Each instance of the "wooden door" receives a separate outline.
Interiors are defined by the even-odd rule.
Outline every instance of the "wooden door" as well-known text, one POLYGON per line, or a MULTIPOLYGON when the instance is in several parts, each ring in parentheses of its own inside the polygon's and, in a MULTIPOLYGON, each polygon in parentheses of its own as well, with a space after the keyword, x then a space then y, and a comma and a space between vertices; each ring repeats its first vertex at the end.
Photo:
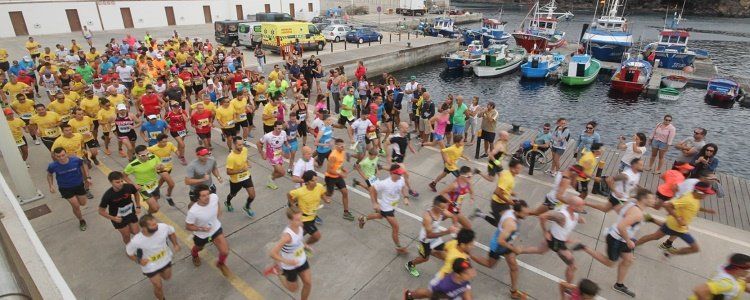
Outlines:
POLYGON ((313 12, 313 3, 308 3, 308 10, 309 12, 313 12))
POLYGON ((165 10, 167 21, 168 26, 172 26, 176 25, 176 21, 173 7, 172 6, 169 6, 165 7, 165 10))
POLYGON ((236 5, 236 9, 237 19, 240 20, 244 20, 243 8, 242 5, 236 5))
POLYGON ((124 7, 125 8, 120 8, 121 15, 123 20, 123 24, 124 28, 134 28, 134 24, 130 8, 124 7))
POLYGON ((10 11, 9 14, 14 31, 16 36, 23 36, 28 35, 28 32, 23 14, 21 11, 10 11))
POLYGON ((270 4, 266 4, 264 5, 265 13, 270 13, 271 11, 271 6, 270 4))
POLYGON ((203 6, 203 10, 205 22, 206 24, 212 23, 212 19, 211 10, 210 6, 206 5, 207 6, 203 6))
POLYGON ((77 10, 78 9, 65 9, 69 25, 72 32, 81 31, 82 31, 82 28, 77 10))
POLYGON ((295 16, 295 12, 294 3, 289 3, 289 8, 291 17, 294 18, 295 16))

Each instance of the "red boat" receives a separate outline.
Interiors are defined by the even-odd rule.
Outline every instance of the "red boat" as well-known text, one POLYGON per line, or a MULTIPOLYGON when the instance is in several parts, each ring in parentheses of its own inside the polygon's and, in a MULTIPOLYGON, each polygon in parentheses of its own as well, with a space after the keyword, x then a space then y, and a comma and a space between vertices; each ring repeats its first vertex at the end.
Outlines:
POLYGON ((652 69, 651 65, 647 61, 640 59, 629 59, 624 61, 620 67, 611 78, 611 88, 616 91, 626 94, 637 94, 643 91, 651 76, 652 69))
MULTIPOLYGON (((558 21, 567 19, 573 16, 571 12, 561 13, 555 13, 556 6, 553 0, 551 2, 540 8, 538 2, 533 6, 529 14, 533 14, 532 18, 528 21, 528 28, 518 30, 512 34, 516 42, 516 44, 524 48, 530 53, 543 51, 560 47, 565 45, 565 32, 556 30, 558 21)), ((526 25, 524 22, 522 25, 526 25)))

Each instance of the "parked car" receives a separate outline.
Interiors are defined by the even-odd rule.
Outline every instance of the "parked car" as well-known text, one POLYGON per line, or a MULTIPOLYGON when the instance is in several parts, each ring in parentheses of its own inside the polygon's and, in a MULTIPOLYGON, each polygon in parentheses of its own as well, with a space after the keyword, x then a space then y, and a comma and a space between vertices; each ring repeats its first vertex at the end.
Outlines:
POLYGON ((338 42, 346 39, 347 34, 351 29, 351 27, 347 25, 330 25, 326 27, 322 30, 323 36, 329 41, 338 42))
POLYGON ((347 33, 346 37, 346 41, 352 43, 357 43, 361 44, 367 42, 379 42, 382 38, 382 34, 379 33, 370 28, 359 27, 361 28, 354 28, 347 33))
POLYGON ((346 21, 342 19, 338 18, 329 18, 327 19, 322 19, 322 21, 318 23, 313 22, 319 30, 322 30, 327 27, 331 25, 345 25, 346 21))

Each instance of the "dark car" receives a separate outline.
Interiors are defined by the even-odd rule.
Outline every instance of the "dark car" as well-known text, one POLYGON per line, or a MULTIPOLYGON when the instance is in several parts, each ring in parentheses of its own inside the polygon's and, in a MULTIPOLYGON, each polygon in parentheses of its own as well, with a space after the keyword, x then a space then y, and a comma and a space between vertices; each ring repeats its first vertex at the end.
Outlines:
POLYGON ((368 42, 377 42, 382 40, 382 34, 379 33, 370 28, 361 27, 359 28, 355 28, 348 32, 346 36, 346 41, 352 43, 358 43, 360 44, 368 42))
POLYGON ((238 31, 239 23, 244 21, 234 20, 226 20, 222 21, 218 21, 214 22, 215 32, 215 39, 217 43, 227 46, 230 46, 234 44, 238 44, 238 31))

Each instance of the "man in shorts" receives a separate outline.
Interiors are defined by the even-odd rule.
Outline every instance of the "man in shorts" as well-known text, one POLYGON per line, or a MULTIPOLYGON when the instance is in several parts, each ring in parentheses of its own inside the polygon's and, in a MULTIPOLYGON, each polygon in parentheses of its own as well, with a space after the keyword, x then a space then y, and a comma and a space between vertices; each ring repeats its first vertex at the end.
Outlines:
MULTIPOLYGON (((159 189, 158 180, 160 178, 158 174, 164 170, 164 166, 159 158, 148 151, 146 145, 139 145, 135 147, 137 158, 133 160, 125 167, 123 171, 125 175, 125 181, 130 184, 134 184, 139 191, 141 198, 146 200, 149 209, 149 213, 154 213, 159 211, 159 205, 157 201, 160 197, 160 193, 159 189), (134 174, 135 179, 131 180, 127 175, 134 174)), ((168 205, 174 206, 173 202, 168 205)))
POLYGON ((140 230, 138 223, 138 216, 141 212, 141 202, 140 195, 134 185, 125 183, 123 174, 118 171, 113 171, 108 174, 108 180, 112 186, 102 196, 98 211, 101 216, 111 221, 112 225, 121 235, 123 242, 127 245, 131 239, 131 235, 136 235, 140 230))
POLYGON ((626 168, 620 173, 616 175, 604 178, 602 178, 610 188, 611 192, 607 202, 603 203, 599 202, 587 202, 586 205, 606 213, 611 210, 614 210, 619 213, 620 208, 628 201, 632 190, 638 186, 643 169, 643 161, 639 158, 634 158, 631 162, 630 168, 626 168))
POLYGON ((366 140, 367 130, 373 125, 369 119, 368 120, 369 109, 365 108, 359 118, 352 122, 348 130, 349 137, 353 144, 351 148, 355 150, 355 154, 354 156, 358 162, 364 158, 367 148, 367 144, 370 143, 366 140))
POLYGON ((285 176, 283 165, 284 160, 282 146, 290 147, 289 146, 286 133, 283 129, 284 125, 282 121, 275 121, 273 130, 265 134, 257 143, 257 148, 263 160, 268 160, 271 165, 273 172, 268 179, 267 187, 273 190, 279 189, 275 183, 275 179, 285 176))
POLYGON ((404 291, 404 300, 423 299, 429 298, 432 299, 473 299, 470 281, 477 275, 477 271, 472 267, 468 259, 458 258, 453 261, 451 269, 453 271, 439 280, 431 280, 429 288, 421 288, 413 291, 407 290, 404 291))
POLYGON ((307 171, 314 171, 314 167, 313 150, 308 146, 303 146, 301 150, 302 156, 295 162, 293 167, 291 176, 292 176, 291 180, 295 183, 297 187, 303 186, 305 182, 302 178, 302 175, 307 171))
POLYGON ((480 211, 479 209, 475 210, 474 217, 479 217, 483 218, 494 227, 498 226, 498 223, 501 217, 502 212, 510 209, 514 202, 512 198, 515 194, 514 190, 515 186, 515 178, 522 171, 522 165, 520 161, 513 159, 511 159, 508 164, 508 169, 501 172, 498 178, 497 185, 491 197, 490 208, 491 206, 491 212, 489 215, 480 211))
POLYGON ((148 147, 149 152, 150 152, 159 158, 164 167, 162 171, 159 174, 159 189, 166 182, 168 186, 166 197, 167 202, 172 206, 173 201, 171 196, 175 186, 175 183, 171 175, 173 167, 173 155, 177 156, 177 152, 178 148, 172 143, 168 141, 168 135, 161 133, 156 136, 157 143, 155 145, 148 147))
POLYGON ((442 172, 432 181, 429 184, 430 189, 434 192, 437 192, 436 184, 440 182, 446 175, 451 174, 458 178, 458 169, 457 162, 459 158, 469 159, 463 154, 464 144, 463 135, 458 135, 453 137, 453 145, 452 145, 441 150, 441 154, 444 164, 444 168, 442 172))
POLYGON ((278 120, 278 115, 280 111, 279 107, 283 105, 281 99, 281 95, 275 93, 272 98, 270 102, 264 105, 263 110, 262 116, 263 126, 263 130, 264 134, 268 133, 273 131, 275 122, 278 120))
POLYGON ((405 205, 409 206, 408 195, 404 180, 402 176, 406 171, 397 164, 393 164, 390 168, 390 174, 389 178, 374 181, 371 185, 369 189, 370 198, 375 212, 365 216, 360 216, 358 219, 359 228, 362 229, 368 220, 381 219, 385 218, 391 226, 392 230, 391 236, 398 253, 407 253, 407 249, 400 244, 399 233, 399 225, 395 215, 395 209, 400 199, 403 197, 405 205))
POLYGON ((687 299, 689 300, 729 299, 737 300, 742 298, 743 293, 750 293, 746 282, 750 271, 750 256, 739 253, 734 253, 729 258, 727 263, 721 266, 717 272, 705 283, 697 286, 693 290, 693 295, 687 299))
POLYGON ((338 121, 333 127, 340 128, 345 128, 347 124, 351 124, 354 120, 354 107, 355 103, 354 94, 354 87, 348 87, 347 90, 346 95, 343 97, 338 121))
POLYGON ((418 237, 419 245, 418 244, 419 256, 409 261, 405 264, 405 268, 412 276, 417 277, 421 275, 416 268, 417 265, 428 261, 431 255, 441 259, 445 258, 443 236, 451 234, 456 234, 458 231, 457 223, 452 213, 447 210, 449 201, 441 195, 437 195, 434 199, 431 208, 425 211, 422 215, 422 226, 418 237), (453 220, 453 225, 445 229, 441 228, 440 222, 447 219, 453 220))
POLYGON ((264 275, 275 273, 284 287, 290 292, 295 293, 299 290, 298 277, 302 282, 301 300, 307 300, 311 292, 312 284, 312 279, 310 267, 307 258, 309 248, 303 241, 304 232, 302 219, 303 215, 302 211, 294 205, 286 209, 286 216, 288 220, 288 225, 284 230, 279 240, 270 252, 269 256, 274 260, 274 264, 264 270, 264 275))
POLYGON ((324 119, 323 125, 319 130, 315 139, 316 153, 316 166, 322 166, 326 159, 328 158, 332 151, 333 133, 333 126, 332 128, 333 118, 325 113, 322 117, 323 121, 324 119))
POLYGON ((325 183, 328 197, 332 196, 335 189, 338 189, 342 195, 342 202, 344 211, 343 214, 343 218, 350 221, 354 221, 354 217, 349 210, 348 191, 344 178, 348 175, 348 171, 342 166, 345 159, 344 148, 344 141, 341 139, 334 139, 335 145, 328 158, 327 169, 325 173, 325 183))
POLYGON ((191 114, 190 120, 191 124, 195 129, 195 131, 201 145, 210 149, 212 148, 211 141, 211 133, 213 120, 214 116, 213 113, 205 108, 205 104, 203 102, 199 102, 195 104, 196 108, 191 114))
POLYGON ((249 218, 254 217, 255 213, 250 207, 255 198, 255 191, 250 171, 250 165, 248 161, 248 151, 244 144, 244 138, 235 136, 233 138, 233 146, 232 150, 228 155, 226 161, 226 172, 229 177, 230 185, 230 191, 226 198, 225 205, 228 212, 235 211, 230 201, 243 189, 246 191, 248 196, 245 204, 243 210, 249 218))
POLYGON ((156 219, 150 214, 147 214, 138 221, 141 228, 141 232, 135 235, 126 246, 126 252, 130 259, 134 261, 140 265, 142 272, 149 280, 153 286, 153 291, 156 299, 165 299, 163 288, 163 280, 169 280, 173 274, 171 269, 173 254, 179 252, 181 248, 176 235, 174 227, 163 223, 157 223, 156 219), (167 241, 171 242, 172 247, 170 248, 167 241))
POLYGON ((217 178, 220 184, 223 183, 223 179, 219 173, 216 161, 211 155, 211 152, 206 147, 198 146, 195 151, 197 158, 189 163, 186 168, 184 183, 189 187, 189 202, 188 209, 198 200, 198 196, 195 192, 195 188, 199 185, 205 185, 209 187, 210 193, 215 194, 217 189, 213 183, 212 176, 217 178))
POLYGON ((218 251, 218 259, 216 266, 224 274, 228 273, 226 262, 229 252, 229 245, 222 228, 219 218, 221 214, 221 204, 218 195, 211 193, 209 187, 201 184, 195 187, 195 193, 198 199, 188 210, 185 221, 186 224, 185 229, 193 232, 193 239, 194 245, 191 250, 192 261, 195 267, 200 266, 201 262, 199 254, 206 244, 213 242, 218 251))
POLYGON ((157 137, 161 134, 165 134, 168 130, 168 124, 164 120, 160 120, 158 116, 153 114, 151 115, 147 115, 147 122, 142 123, 140 130, 140 134, 144 141, 150 146, 154 146, 158 141, 157 137))
POLYGON ((50 193, 53 194, 59 191, 60 195, 70 203, 74 215, 79 221, 79 230, 84 231, 88 228, 81 212, 81 206, 85 206, 87 202, 87 193, 86 189, 91 185, 91 179, 88 169, 81 159, 75 156, 68 156, 64 148, 58 147, 53 149, 53 155, 54 161, 47 165, 47 181, 50 193), (56 189, 54 183, 55 178, 59 187, 56 189))
POLYGON ((579 192, 579 196, 581 199, 585 199, 589 193, 589 184, 591 180, 595 175, 596 170, 597 166, 597 161, 602 154, 602 143, 594 143, 590 146, 590 150, 582 149, 582 154, 578 160, 578 164, 583 168, 583 172, 588 176, 582 177, 578 177, 576 181, 575 190, 579 192))
POLYGON ((48 111, 44 105, 44 104, 39 103, 34 106, 36 114, 30 117, 30 123, 32 130, 32 136, 40 136, 43 144, 52 152, 52 146, 56 138, 61 135, 60 125, 61 123, 61 117, 56 113, 52 111, 48 111))
POLYGON ((303 186, 297 188, 291 191, 286 195, 290 206, 294 206, 300 209, 302 213, 302 218, 304 234, 310 235, 306 242, 308 246, 313 244, 320 240, 321 234, 316 225, 317 212, 320 207, 320 202, 322 198, 326 203, 330 203, 330 197, 326 195, 326 190, 321 184, 317 183, 317 173, 313 170, 309 170, 304 172, 301 179, 304 181, 303 186))
POLYGON ((370 148, 368 151, 367 156, 363 158, 358 162, 355 162, 354 169, 360 176, 364 180, 364 184, 356 178, 352 179, 353 186, 362 188, 366 190, 369 190, 373 183, 378 180, 377 175, 377 171, 382 168, 378 163, 379 161, 378 150, 374 148, 370 148))
POLYGON ((95 125, 95 121, 84 113, 83 109, 79 108, 74 108, 73 113, 73 118, 68 121, 68 125, 72 127, 73 131, 82 134, 84 145, 88 152, 83 158, 87 159, 90 157, 91 161, 96 165, 100 165, 97 158, 99 145, 94 132, 95 125))
POLYGON ((135 130, 135 128, 140 126, 142 122, 140 118, 138 118, 133 114, 129 112, 125 104, 119 103, 116 107, 116 113, 114 122, 116 127, 116 133, 118 140, 118 145, 120 149, 120 157, 127 157, 132 160, 134 159, 134 155, 135 153, 134 148, 137 137, 135 130), (120 146, 125 145, 127 152, 127 156, 120 146))

